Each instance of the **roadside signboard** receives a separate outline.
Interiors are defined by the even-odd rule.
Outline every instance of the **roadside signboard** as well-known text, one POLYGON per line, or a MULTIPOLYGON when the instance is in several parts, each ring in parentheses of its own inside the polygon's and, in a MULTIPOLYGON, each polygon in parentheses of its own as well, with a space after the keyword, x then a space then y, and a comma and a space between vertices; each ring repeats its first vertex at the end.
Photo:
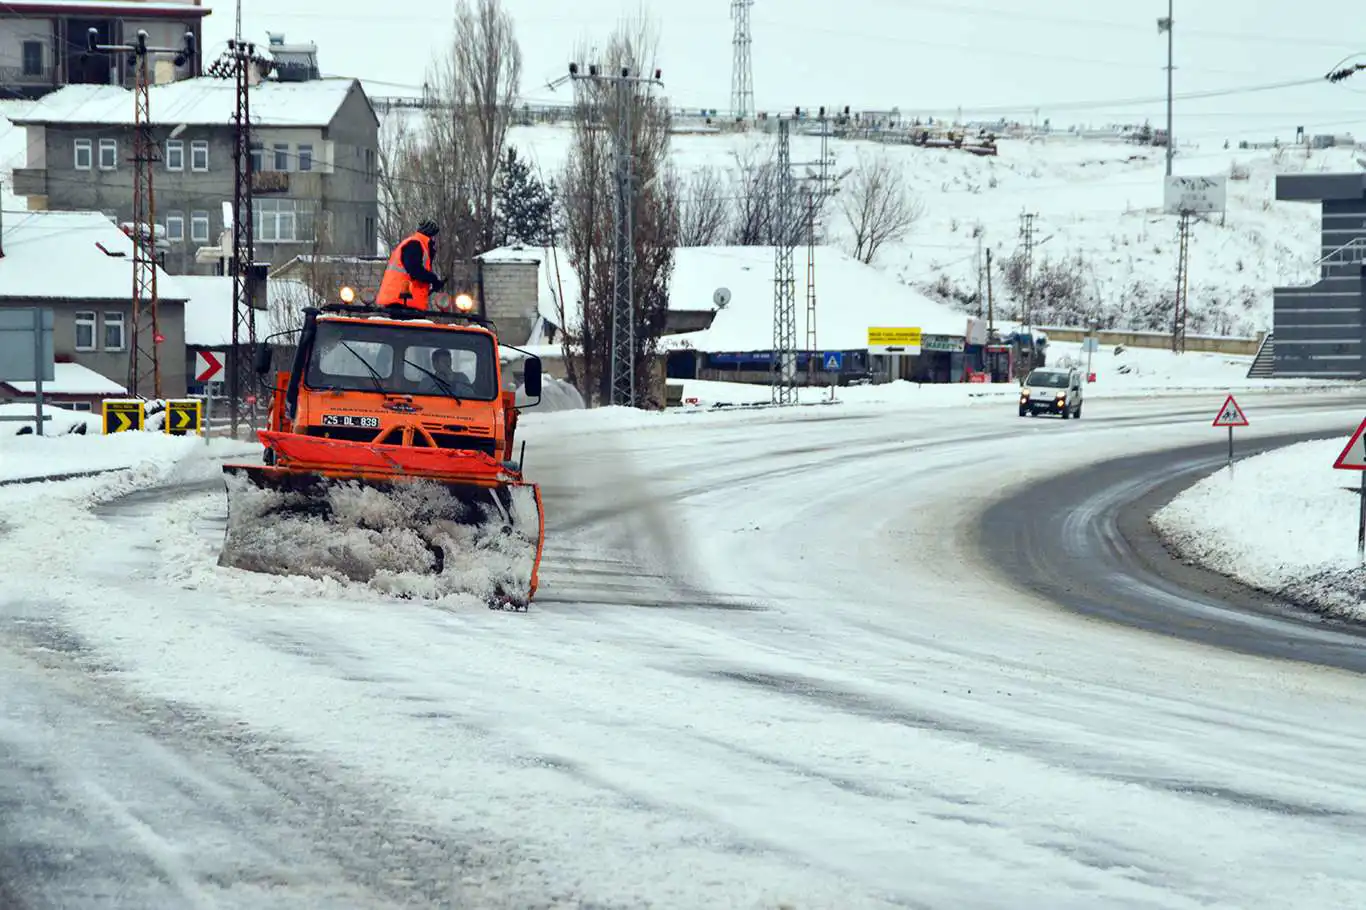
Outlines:
POLYGON ((194 370, 196 382, 206 383, 214 380, 222 370, 224 355, 221 351, 204 350, 196 353, 194 370))
POLYGON ((143 429, 145 418, 145 402, 139 399, 104 399, 102 403, 103 430, 105 434, 125 432, 143 429))
POLYGON ((1366 564, 1366 419, 1364 419, 1355 431, 1333 465, 1334 469, 1362 471, 1359 490, 1360 507, 1359 512, 1358 541, 1359 560, 1366 564))
POLYGON ((171 435, 185 435, 202 433, 203 419, 203 400, 196 398, 189 399, 175 399, 167 401, 167 412, 163 427, 165 433, 171 435))
POLYGON ((1249 423, 1245 415, 1232 394, 1229 394, 1212 424, 1215 427, 1228 427, 1228 465, 1232 465, 1234 456, 1233 439, 1233 427, 1248 427, 1249 423))
POLYGON ((871 353, 916 356, 921 353, 922 333, 920 327, 868 327, 867 332, 867 345, 871 353))

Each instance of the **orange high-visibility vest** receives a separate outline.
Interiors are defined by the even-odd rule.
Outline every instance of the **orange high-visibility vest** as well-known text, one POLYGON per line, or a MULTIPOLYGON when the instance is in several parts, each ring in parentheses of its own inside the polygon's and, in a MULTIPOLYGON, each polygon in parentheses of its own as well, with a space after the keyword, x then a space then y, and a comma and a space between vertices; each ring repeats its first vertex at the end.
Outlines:
POLYGON ((430 237, 417 231, 395 246, 388 261, 375 302, 381 306, 403 305, 422 310, 429 309, 430 285, 412 278, 403 266, 401 251, 408 242, 415 240, 421 245, 423 252, 423 265, 430 271, 432 266, 431 259, 430 237), (411 294, 411 299, 405 299, 400 296, 406 292, 411 294))

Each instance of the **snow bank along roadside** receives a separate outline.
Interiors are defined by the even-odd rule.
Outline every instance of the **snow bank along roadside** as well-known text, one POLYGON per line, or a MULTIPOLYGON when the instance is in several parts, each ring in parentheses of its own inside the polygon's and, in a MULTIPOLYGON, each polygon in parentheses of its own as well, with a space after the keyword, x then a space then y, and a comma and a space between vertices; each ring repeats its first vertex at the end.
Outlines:
MULTIPOLYGON (((145 483, 154 483, 173 478, 178 468, 192 472, 221 471, 221 459, 228 457, 251 457, 260 451, 260 445, 215 439, 207 445, 202 437, 174 436, 158 433, 133 432, 107 435, 21 436, 0 439, 0 481, 42 477, 90 471, 130 471, 127 476, 104 484, 131 490, 145 483)), ((38 484, 35 488, 41 490, 48 485, 38 484)))
POLYGON ((1154 515, 1151 524, 1183 558, 1324 614, 1366 621, 1366 569, 1358 564, 1357 535, 1359 511, 1358 472, 1333 469, 1333 464, 1349 437, 1296 444, 1236 462, 1195 484, 1154 515))

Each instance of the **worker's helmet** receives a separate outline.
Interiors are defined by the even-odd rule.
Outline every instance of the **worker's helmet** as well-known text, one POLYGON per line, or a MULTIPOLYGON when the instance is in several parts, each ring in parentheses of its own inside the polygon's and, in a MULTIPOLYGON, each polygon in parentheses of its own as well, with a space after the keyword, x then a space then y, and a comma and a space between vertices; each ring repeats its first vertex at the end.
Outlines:
POLYGON ((424 219, 417 227, 417 231, 430 237, 436 236, 440 232, 440 227, 434 219, 424 219))

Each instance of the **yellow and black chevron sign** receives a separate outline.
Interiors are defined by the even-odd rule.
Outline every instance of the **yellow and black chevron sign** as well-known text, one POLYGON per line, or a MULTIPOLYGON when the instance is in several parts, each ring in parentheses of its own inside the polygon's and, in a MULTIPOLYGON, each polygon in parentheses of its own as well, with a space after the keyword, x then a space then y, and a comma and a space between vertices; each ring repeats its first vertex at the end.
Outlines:
POLYGON ((165 433, 172 435, 179 435, 198 434, 202 432, 202 399, 168 400, 164 425, 165 433))
POLYGON ((102 403, 103 433, 109 434, 143 429, 145 413, 143 400, 104 399, 102 403))

